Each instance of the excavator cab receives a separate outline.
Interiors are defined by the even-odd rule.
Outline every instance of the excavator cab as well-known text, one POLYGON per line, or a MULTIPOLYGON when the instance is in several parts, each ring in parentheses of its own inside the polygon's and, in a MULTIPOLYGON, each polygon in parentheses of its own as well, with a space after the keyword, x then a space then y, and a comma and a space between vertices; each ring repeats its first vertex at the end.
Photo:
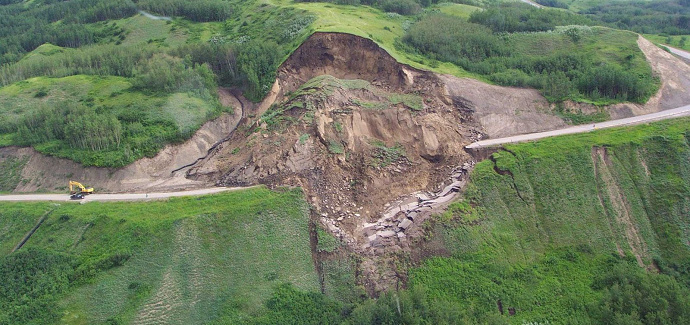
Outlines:
POLYGON ((74 200, 83 199, 85 195, 93 193, 94 189, 92 188, 87 188, 80 183, 75 181, 69 181, 70 199, 74 200), (79 189, 79 191, 75 190, 75 187, 79 189))

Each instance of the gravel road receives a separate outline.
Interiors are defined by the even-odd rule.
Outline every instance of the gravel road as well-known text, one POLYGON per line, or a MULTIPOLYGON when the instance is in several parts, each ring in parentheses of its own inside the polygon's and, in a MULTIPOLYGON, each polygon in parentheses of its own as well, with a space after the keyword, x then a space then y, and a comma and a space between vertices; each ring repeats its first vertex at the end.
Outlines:
POLYGON ((514 143, 530 141, 550 137, 562 135, 589 132, 600 129, 622 126, 638 124, 690 115, 690 104, 682 107, 677 108, 644 115, 592 124, 580 125, 558 130, 527 134, 501 138, 478 141, 467 146, 468 149, 474 149, 497 146, 508 143, 514 143))
POLYGON ((690 52, 683 50, 671 47, 667 45, 663 45, 666 47, 672 52, 670 53, 677 55, 686 59, 690 60, 690 52))
POLYGON ((543 6, 537 3, 530 0, 520 0, 525 3, 541 9, 543 6))
POLYGON ((173 197, 190 196, 194 196, 212 194, 228 191, 237 190, 242 188, 214 187, 210 188, 193 190, 176 192, 142 193, 105 194, 94 194, 88 195, 82 200, 70 200, 69 194, 29 194, 7 195, 0 195, 0 201, 63 201, 80 202, 105 201, 129 201, 152 200, 158 200, 173 197))

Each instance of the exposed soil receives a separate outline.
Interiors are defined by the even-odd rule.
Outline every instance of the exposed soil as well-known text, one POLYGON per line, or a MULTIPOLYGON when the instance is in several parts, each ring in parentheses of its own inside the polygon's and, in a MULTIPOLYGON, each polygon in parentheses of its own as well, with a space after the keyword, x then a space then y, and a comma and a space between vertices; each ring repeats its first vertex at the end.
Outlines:
POLYGON ((638 39, 638 45, 646 57, 654 72, 661 79, 661 85, 659 90, 645 105, 635 104, 621 104, 613 105, 607 108, 610 113, 612 119, 617 119, 651 113, 659 111, 683 106, 690 103, 690 67, 678 58, 667 52, 640 36, 638 39))
MULTIPOLYGON (((568 126, 562 119, 552 114, 554 107, 535 90, 531 89, 492 86, 473 79, 462 79, 445 75, 440 77, 446 84, 449 96, 454 100, 465 101, 474 111, 474 116, 489 137, 494 138, 552 130, 568 126)), ((638 40, 638 45, 661 82, 660 90, 645 104, 622 103, 605 107, 612 119, 618 119, 642 115, 683 106, 690 103, 690 67, 678 58, 667 52, 640 36, 638 40)), ((580 103, 564 102, 565 108, 571 111, 578 111, 588 115, 599 110, 593 105, 580 103)))
POLYGON ((372 295, 399 280, 393 270, 379 268, 390 260, 381 257, 410 250, 409 241, 421 234, 419 225, 430 212, 453 197, 445 195, 457 192, 459 179, 452 179, 453 169, 473 159, 462 149, 480 134, 480 127, 472 117, 472 108, 463 100, 449 98, 444 81, 435 74, 418 70, 398 63, 370 40, 346 34, 316 33, 301 46, 279 69, 275 98, 247 111, 246 119, 228 142, 211 157, 190 169, 188 177, 202 181, 217 181, 218 185, 241 186, 256 184, 300 186, 304 189, 320 223, 342 239, 350 249, 372 258, 363 262, 363 281, 372 295), (423 194, 429 202, 429 211, 405 222, 405 229, 396 226, 406 218, 406 213, 421 207, 415 203, 419 199, 409 193, 423 194), (275 103, 273 110, 284 108, 281 123, 270 125, 259 118, 275 103), (325 74, 332 76, 326 80, 336 86, 299 88, 313 78, 325 74), (417 108, 390 101, 390 97, 403 95, 421 99, 417 108), (352 88, 345 85, 350 78, 368 82, 366 87, 352 88), (391 213, 392 207, 397 207, 400 213, 391 213))
MULTIPOLYGON (((651 269, 655 267, 651 261, 650 253, 645 241, 641 236, 632 215, 629 204, 613 173, 613 166, 606 147, 592 147, 592 156, 596 178, 602 182, 598 186, 598 195, 603 208, 609 214, 609 210, 605 206, 604 194, 611 206, 613 215, 609 215, 610 222, 610 227, 614 235, 618 233, 623 232, 627 245, 631 250, 637 261, 639 266, 651 269), (615 223, 611 222, 615 219, 615 223)), ((620 243, 615 242, 619 254, 623 255, 623 251, 620 247, 620 243)))
POLYGON ((473 79, 461 78, 442 74, 441 79, 445 84, 448 100, 466 106, 472 110, 474 119, 480 123, 483 128, 482 131, 491 138, 497 138, 519 134, 539 132, 566 127, 567 125, 562 119, 552 114, 549 103, 537 90, 489 85, 473 79))

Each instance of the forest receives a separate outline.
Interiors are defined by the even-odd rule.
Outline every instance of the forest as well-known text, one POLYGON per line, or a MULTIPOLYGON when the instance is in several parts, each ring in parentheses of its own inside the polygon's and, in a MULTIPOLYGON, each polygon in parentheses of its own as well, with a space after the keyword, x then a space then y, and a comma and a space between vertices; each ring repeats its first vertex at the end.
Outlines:
POLYGON ((677 1, 672 0, 668 1, 647 1, 605 2, 585 10, 581 11, 582 14, 612 27, 634 31, 640 33, 655 34, 664 33, 674 35, 690 34, 690 1, 684 0, 677 1))
MULTIPOLYGON (((0 10, 16 10, 19 14, 33 17, 66 37, 73 31, 82 29, 91 33, 84 34, 88 42, 68 44, 55 39, 32 38, 23 33, 5 33, 0 42, 19 43, 18 47, 0 47, 6 61, 0 67, 0 86, 12 85, 34 77, 60 78, 79 75, 99 77, 124 77, 132 86, 109 95, 113 99, 128 95, 162 99, 170 94, 186 94, 186 103, 216 107, 189 114, 202 115, 191 124, 179 125, 174 116, 162 117, 152 100, 129 104, 126 108, 117 103, 102 104, 113 100, 89 96, 77 101, 54 102, 48 90, 34 89, 26 102, 40 102, 20 115, 10 114, 0 118, 0 133, 5 134, 4 145, 32 146, 45 153, 72 159, 86 165, 120 167, 142 157, 155 155, 164 145, 187 140, 204 121, 215 118, 223 111, 217 99, 216 90, 218 86, 243 88, 245 97, 255 101, 261 100, 275 79, 275 70, 293 41, 305 34, 305 28, 314 18, 296 10, 274 8, 266 13, 271 20, 256 22, 261 25, 273 22, 275 28, 269 33, 259 33, 255 25, 242 25, 236 33, 250 36, 240 43, 227 38, 215 38, 213 42, 191 42, 172 47, 162 47, 154 42, 139 43, 136 47, 121 45, 126 36, 124 30, 112 20, 83 24, 83 10, 77 4, 59 2, 66 18, 59 24, 50 24, 56 17, 40 14, 57 4, 49 3, 25 8, 19 4, 2 6, 0 10), (109 38, 98 39, 97 33, 108 32, 109 38), (30 38, 32 42, 23 42, 20 37, 30 38), (195 98, 206 104, 197 104, 195 98)), ((103 10, 95 17, 109 19, 132 15, 131 11, 103 10)), ((6 106, 20 104, 11 95, 4 98, 6 106)), ((183 19, 175 22, 174 28, 189 28, 183 19)), ((175 12, 170 14, 190 17, 200 13, 175 12)), ((130 2, 123 0, 121 8, 134 8, 130 2)), ((0 22, 12 25, 14 18, 6 20, 1 15, 0 22)), ((219 14, 216 7, 207 10, 219 14)), ((200 16, 195 20, 204 21, 208 19, 200 16)), ((181 7, 187 2, 175 2, 181 7)), ((99 6, 89 8, 98 11, 99 6)))
MULTIPOLYGON (((604 102, 629 101, 643 103, 657 90, 657 83, 638 48, 618 48, 613 50, 618 60, 608 63, 601 52, 590 52, 587 45, 607 39, 613 42, 620 37, 634 38, 634 35, 619 34, 609 30, 596 29, 583 26, 573 26, 555 30, 556 21, 545 20, 505 19, 498 23, 496 17, 508 13, 528 11, 541 11, 522 6, 518 7, 509 6, 507 12, 501 9, 489 10, 473 14, 468 23, 445 15, 428 15, 410 28, 402 40, 404 44, 436 60, 454 63, 469 71, 488 76, 489 79, 503 85, 536 88, 552 101, 582 98, 604 102), (523 49, 519 46, 536 45, 541 41, 552 43, 547 47, 542 47, 538 53, 523 49), (516 32, 541 32, 545 33, 520 34, 516 32)), ((581 20, 577 17, 573 22, 581 20)))

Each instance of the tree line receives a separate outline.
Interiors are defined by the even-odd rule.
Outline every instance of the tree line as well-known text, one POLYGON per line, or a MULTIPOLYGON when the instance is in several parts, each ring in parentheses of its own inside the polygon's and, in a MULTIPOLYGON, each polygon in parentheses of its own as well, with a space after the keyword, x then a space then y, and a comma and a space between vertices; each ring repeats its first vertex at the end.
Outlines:
POLYGON ((104 24, 98 25, 91 25, 87 24, 110 19, 117 19, 130 16, 136 13, 136 9, 130 0, 85 0, 63 1, 34 1, 27 3, 9 1, 5 0, 7 4, 0 6, 0 65, 18 61, 25 54, 45 43, 50 43, 60 46, 74 48, 99 42, 101 40, 119 36, 123 31, 104 24))
POLYGON ((386 12, 394 12, 403 15, 412 15, 420 13, 425 7, 442 2, 467 3, 473 0, 455 0, 451 1, 431 0, 295 0, 295 2, 327 2, 346 5, 368 5, 382 10, 386 12))
POLYGON ((578 25, 594 25, 595 22, 583 16, 559 10, 544 9, 540 9, 521 3, 506 3, 483 10, 479 10, 472 13, 468 21, 485 26, 489 28, 494 32, 504 32, 508 33, 521 32, 536 32, 553 30, 555 26, 578 25))
POLYGON ((580 13, 605 24, 617 28, 631 30, 640 33, 658 34, 663 33, 674 35, 690 34, 690 0, 662 0, 660 1, 644 1, 606 2, 583 11, 580 13))
POLYGON ((72 149, 85 149, 93 151, 102 151, 116 148, 122 143, 123 129, 121 124, 113 114, 99 114, 84 105, 70 101, 64 101, 56 104, 42 104, 26 113, 12 125, 5 125, 4 128, 14 133, 14 143, 18 145, 29 146, 56 140, 64 142, 72 149))
MULTIPOLYGON (((7 64, 0 67, 0 86, 39 76, 60 77, 80 74, 91 75, 131 77, 139 76, 138 88, 161 91, 179 88, 177 83, 190 78, 180 78, 179 69, 166 74, 162 71, 168 68, 161 56, 157 57, 156 63, 151 61, 161 50, 152 45, 138 45, 136 49, 113 45, 101 45, 83 48, 78 51, 69 49, 47 56, 37 55, 13 64, 7 64)), ((212 73, 218 85, 242 87, 247 89, 246 96, 253 100, 260 100, 270 88, 275 78, 275 72, 282 56, 283 50, 273 42, 251 41, 243 44, 227 43, 200 43, 190 44, 168 50, 165 54, 179 59, 186 58, 191 63, 199 65, 206 64, 212 73)), ((201 76, 200 80, 210 89, 207 76, 201 76)), ((196 69, 196 73, 206 71, 196 69)))
MULTIPOLYGON (((514 6, 505 6, 509 10, 491 9, 471 15, 470 22, 441 14, 427 15, 409 29, 402 39, 402 45, 436 60, 455 63, 468 71, 488 76, 489 79, 502 85, 538 88, 549 100, 560 101, 574 96, 583 95, 594 100, 604 99, 622 101, 644 102, 655 91, 655 82, 650 72, 643 75, 625 67, 629 62, 617 64, 596 62, 594 58, 584 52, 573 52, 555 51, 545 55, 533 55, 522 53, 511 44, 511 36, 499 33, 522 31, 544 30, 561 24, 557 21, 541 20, 530 23, 522 20, 520 11, 516 11, 514 6)), ((578 28, 574 27, 571 34, 543 36, 566 42, 577 42, 581 36, 578 28)), ((520 10, 543 11, 522 7, 520 10)), ((635 56, 630 54, 626 60, 632 60, 635 56)))

